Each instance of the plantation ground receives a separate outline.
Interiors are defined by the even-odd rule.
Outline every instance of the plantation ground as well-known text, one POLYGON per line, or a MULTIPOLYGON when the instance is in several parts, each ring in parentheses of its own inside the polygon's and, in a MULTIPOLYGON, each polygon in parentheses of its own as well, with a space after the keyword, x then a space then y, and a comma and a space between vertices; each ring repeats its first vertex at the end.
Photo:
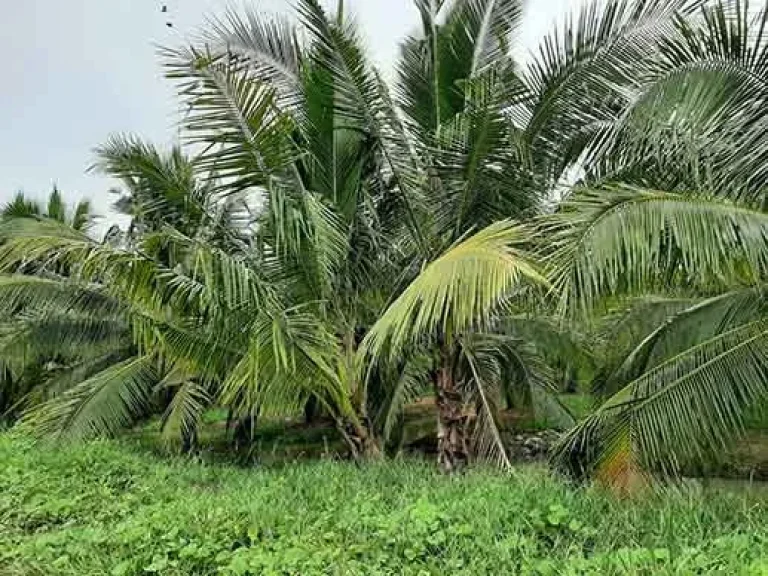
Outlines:
POLYGON ((478 470, 456 478, 441 477, 428 462, 397 462, 360 468, 348 463, 322 462, 258 469, 158 459, 125 442, 101 442, 79 447, 33 447, 27 439, 3 434, 0 447, 0 575, 183 574, 526 574, 768 574, 768 493, 762 488, 689 488, 632 502, 619 500, 595 490, 576 489, 550 477, 543 469, 525 468, 510 474, 478 470))

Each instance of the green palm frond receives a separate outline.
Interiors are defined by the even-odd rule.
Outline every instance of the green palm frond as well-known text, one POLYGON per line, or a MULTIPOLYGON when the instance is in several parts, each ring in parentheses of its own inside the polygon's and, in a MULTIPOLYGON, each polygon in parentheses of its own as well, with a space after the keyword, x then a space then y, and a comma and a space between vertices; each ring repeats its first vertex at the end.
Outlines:
POLYGON ((365 58, 361 40, 353 26, 348 23, 338 25, 331 22, 317 0, 302 0, 298 7, 299 16, 313 41, 314 49, 311 54, 313 65, 327 72, 326 82, 333 84, 330 89, 334 96, 333 112, 337 127, 368 133, 380 150, 386 167, 384 172, 395 181, 404 210, 410 231, 422 250, 426 250, 422 223, 417 214, 426 178, 420 164, 414 154, 414 145, 408 136, 387 89, 376 71, 372 69, 365 58))
POLYGON ((493 459, 506 468, 511 465, 501 433, 501 426, 498 420, 500 406, 502 402, 503 370, 499 342, 492 342, 481 335, 461 338, 461 354, 468 367, 468 371, 464 394, 465 398, 473 398, 477 409, 473 432, 474 453, 476 457, 493 459))
POLYGON ((449 338, 471 328, 488 322, 494 309, 511 290, 523 281, 544 282, 524 250, 529 238, 526 230, 510 221, 501 221, 456 244, 439 257, 427 265, 421 273, 389 307, 372 328, 366 337, 363 346, 373 357, 381 357, 388 345, 392 357, 397 356, 403 348, 423 337, 433 338, 438 329, 449 338))
POLYGON ((543 40, 525 75, 525 81, 529 88, 530 97, 513 108, 512 117, 535 148, 534 159, 557 181, 572 162, 576 162, 593 138, 600 136, 605 126, 615 121, 631 98, 638 81, 656 58, 659 42, 675 33, 678 14, 690 14, 703 2, 699 0, 610 0, 606 2, 590 2, 543 40))
POLYGON ((67 218, 67 209, 62 195, 56 186, 54 186, 53 190, 49 196, 46 217, 58 222, 65 223, 67 218))
POLYGON ((18 313, 12 321, 0 324, 0 354, 6 362, 25 364, 32 358, 48 359, 63 355, 67 357, 76 357, 83 354, 88 350, 106 350, 116 346, 125 345, 130 339, 130 325, 122 318, 102 318, 89 315, 30 311, 18 313))
POLYGON ((578 191, 558 212, 547 219, 549 259, 553 287, 561 299, 561 309, 586 311, 608 294, 630 294, 671 283, 704 290, 735 284, 753 284, 764 278, 768 265, 768 217, 765 213, 712 197, 658 192, 628 187, 578 191))
POLYGON ((732 291, 692 304, 659 322, 657 328, 643 338, 636 341, 636 345, 626 356, 611 378, 613 387, 626 384, 669 358, 681 353, 700 342, 717 335, 754 318, 764 316, 768 308, 765 298, 765 287, 759 287, 732 291))
POLYGON ((337 340, 316 317, 298 308, 272 314, 260 314, 250 327, 249 341, 241 359, 231 371, 222 385, 221 399, 224 404, 235 407, 239 412, 248 412, 258 409, 261 414, 285 415, 295 413, 302 407, 309 396, 315 396, 329 412, 338 416, 348 416, 353 414, 348 395, 334 366, 339 354, 337 340))
MULTIPOLYGON (((379 362, 367 373, 366 394, 374 425, 380 433, 385 445, 391 441, 403 424, 403 411, 408 404, 424 396, 431 386, 429 375, 431 359, 429 355, 419 350, 407 358, 392 365, 385 362, 379 362)), ((360 357, 357 361, 364 362, 360 357)))
POLYGON ((291 119, 277 108, 275 89, 268 85, 255 81, 249 76, 247 66, 233 54, 214 54, 191 49, 163 50, 167 77, 178 82, 180 93, 187 103, 188 110, 182 124, 188 134, 190 143, 204 146, 203 151, 195 160, 201 170, 214 174, 227 183, 226 189, 231 193, 249 189, 268 186, 271 178, 282 174, 295 160, 296 152, 289 138, 293 127, 291 119))
POLYGON ((100 435, 111 435, 132 422, 146 411, 149 405, 152 391, 158 380, 157 370, 153 358, 135 357, 107 368, 56 397, 34 408, 23 416, 22 424, 31 428, 36 435, 64 440, 85 439, 100 435))
POLYGON ((4 218, 31 218, 41 216, 42 209, 39 203, 29 198, 22 192, 18 192, 11 201, 5 204, 0 212, 4 218))
POLYGON ((124 341, 121 346, 117 346, 104 350, 98 347, 88 347, 78 350, 76 358, 68 361, 66 365, 58 365, 46 370, 44 380, 36 384, 22 400, 21 405, 22 410, 29 410, 42 403, 55 398, 86 380, 112 366, 131 358, 135 355, 135 349, 130 341, 124 341))
POLYGON ((118 301, 106 294, 103 288, 95 284, 88 285, 56 278, 18 274, 0 274, 0 309, 11 314, 20 310, 29 308, 39 311, 43 310, 91 312, 95 315, 114 316, 122 310, 122 306, 118 301))
POLYGON ((185 249, 188 259, 188 270, 167 267, 142 252, 97 243, 65 226, 48 221, 10 221, 0 225, 0 235, 5 241, 0 248, 0 268, 8 268, 25 261, 47 261, 63 263, 72 267, 81 281, 109 280, 108 287, 112 295, 127 299, 147 312, 158 314, 164 312, 163 305, 173 305, 188 310, 191 304, 200 313, 206 313, 211 307, 222 306, 232 310, 254 306, 267 299, 271 291, 254 270, 241 258, 191 240, 180 233, 168 231, 147 236, 143 241, 148 245, 173 242, 185 249))
POLYGON ((652 69, 642 76, 638 92, 617 122, 604 136, 594 172, 596 177, 648 178, 651 185, 706 190, 757 206, 764 199, 766 150, 763 140, 767 120, 763 111, 767 92, 765 60, 768 55, 768 13, 763 6, 757 13, 747 3, 712 2, 703 9, 701 18, 679 20, 676 24, 679 33, 664 39, 652 69))
POLYGON ((197 187, 195 180, 195 164, 187 159, 178 147, 173 148, 168 154, 163 154, 152 145, 132 136, 122 135, 113 135, 95 150, 97 159, 92 168, 105 175, 119 179, 124 183, 130 196, 123 202, 131 204, 127 211, 130 215, 151 220, 165 220, 179 225, 178 216, 185 216, 199 219, 203 207, 199 205, 203 199, 196 197, 197 187))
POLYGON ((627 471, 638 466, 650 472, 677 475, 682 464, 706 458, 727 447, 728 443, 742 431, 744 413, 768 397, 768 330, 764 320, 756 320, 720 333, 658 365, 627 385, 594 413, 578 424, 560 443, 553 456, 554 464, 574 474, 595 473, 608 483, 621 484, 627 471))
POLYGON ((457 2, 441 2, 434 0, 421 0, 416 3, 422 19, 422 35, 408 38, 403 45, 398 69, 399 75, 398 97, 400 105, 408 118, 418 127, 417 137, 428 143, 441 125, 463 110, 464 100, 462 84, 491 67, 507 66, 513 32, 519 27, 522 14, 522 3, 518 0, 464 0, 457 2))
POLYGON ((169 372, 157 387, 161 389, 170 389, 174 391, 171 401, 163 415, 161 422, 162 435, 167 443, 176 442, 184 439, 194 437, 199 427, 204 412, 211 405, 212 401, 209 385, 195 379, 195 375, 177 367, 169 372))
POLYGON ((298 35, 292 23, 274 14, 266 19, 252 8, 246 7, 243 14, 230 9, 222 18, 213 19, 206 31, 205 38, 215 51, 227 51, 247 60, 249 72, 255 81, 276 87, 282 108, 295 104, 300 91, 300 78, 302 59, 302 49, 298 39, 298 35))
POLYGON ((517 136, 511 128, 505 109, 517 89, 516 84, 508 79, 509 73, 503 70, 488 69, 464 83, 464 109, 440 126, 435 137, 435 149, 432 153, 434 168, 440 180, 440 194, 435 198, 433 210, 437 215, 440 230, 452 238, 458 237, 468 229, 484 227, 495 221, 511 217, 522 220, 540 212, 542 195, 546 189, 544 183, 531 174, 529 161, 515 140, 517 136))
POLYGON ((86 200, 81 200, 76 205, 73 214, 71 224, 74 229, 79 230, 87 230, 92 223, 94 218, 90 201, 86 200))

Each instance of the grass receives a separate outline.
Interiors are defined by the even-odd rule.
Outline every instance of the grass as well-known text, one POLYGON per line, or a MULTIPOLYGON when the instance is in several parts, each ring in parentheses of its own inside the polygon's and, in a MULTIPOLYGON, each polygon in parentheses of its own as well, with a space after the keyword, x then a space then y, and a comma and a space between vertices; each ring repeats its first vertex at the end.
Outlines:
POLYGON ((104 441, 81 446, 35 446, 26 438, 5 434, 0 436, 0 575, 206 575, 467 574, 768 574, 768 511, 764 492, 757 489, 707 492, 697 486, 631 501, 616 499, 597 490, 572 488, 537 468, 523 468, 510 474, 478 469, 460 477, 441 477, 428 462, 402 461, 358 467, 348 463, 323 461, 270 468, 241 468, 151 457, 133 442, 104 441))

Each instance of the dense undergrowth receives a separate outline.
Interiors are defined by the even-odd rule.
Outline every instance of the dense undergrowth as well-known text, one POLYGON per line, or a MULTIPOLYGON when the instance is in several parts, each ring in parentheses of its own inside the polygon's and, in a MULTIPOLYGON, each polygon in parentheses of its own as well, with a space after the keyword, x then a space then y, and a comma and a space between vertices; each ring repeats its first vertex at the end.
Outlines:
POLYGON ((132 442, 100 442, 78 446, 32 446, 28 439, 6 434, 0 437, 0 575, 267 574, 666 574, 768 574, 768 507, 764 488, 706 491, 693 487, 622 501, 596 490, 571 487, 538 468, 520 468, 510 474, 480 469, 458 477, 441 476, 431 464, 406 461, 360 467, 333 461, 265 468, 243 468, 149 457, 132 442))

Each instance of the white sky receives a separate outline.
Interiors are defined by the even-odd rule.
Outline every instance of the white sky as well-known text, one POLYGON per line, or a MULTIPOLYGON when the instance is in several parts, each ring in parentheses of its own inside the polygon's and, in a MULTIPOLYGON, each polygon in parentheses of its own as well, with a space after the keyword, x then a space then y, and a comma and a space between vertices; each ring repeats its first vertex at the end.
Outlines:
MULTIPOLYGON (((130 132, 164 146, 175 138, 176 106, 171 85, 163 78, 155 51, 155 45, 179 45, 185 36, 202 26, 206 15, 221 13, 228 4, 226 0, 0 0, 0 51, 6 58, 0 84, 0 204, 7 202, 19 189, 34 197, 45 197, 55 181, 69 202, 84 197, 91 200, 97 213, 106 215, 113 198, 107 191, 114 183, 102 177, 85 172, 93 160, 92 149, 114 132, 130 132), (167 4, 168 14, 161 13, 161 5, 167 4), (164 25, 167 20, 173 21, 173 29, 164 25)), ((392 68, 400 38, 416 29, 419 18, 411 0, 346 0, 346 6, 356 15, 366 37, 370 52, 382 69, 392 68)), ((530 0, 520 40, 521 50, 532 51, 540 39, 563 14, 581 5, 586 0, 530 0)), ((289 0, 248 0, 266 12, 289 11, 292 4, 289 0)), ((335 5, 335 0, 324 0, 325 5, 335 5)))

